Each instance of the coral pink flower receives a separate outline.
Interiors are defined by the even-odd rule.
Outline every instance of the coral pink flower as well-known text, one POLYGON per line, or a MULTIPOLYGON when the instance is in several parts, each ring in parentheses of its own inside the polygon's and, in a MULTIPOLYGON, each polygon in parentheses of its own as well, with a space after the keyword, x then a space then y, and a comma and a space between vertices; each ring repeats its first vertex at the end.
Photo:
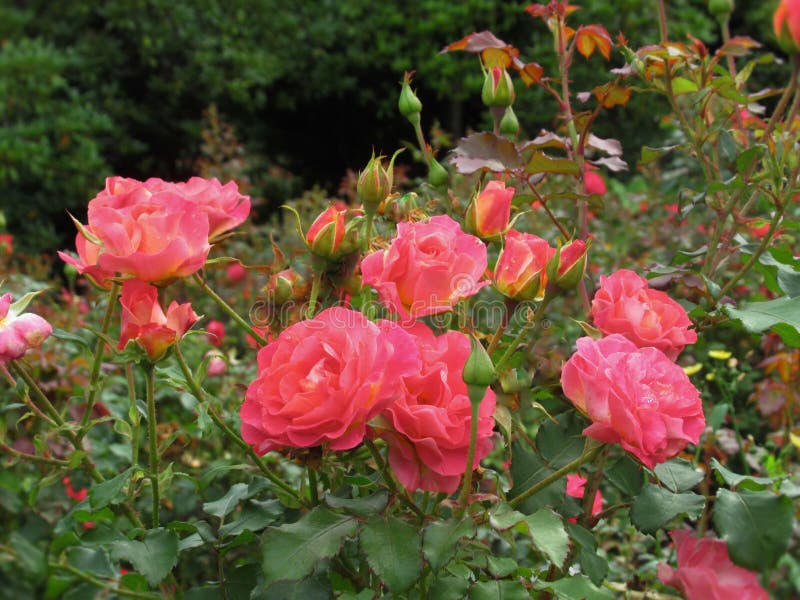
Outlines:
POLYGON ((22 312, 26 307, 33 295, 27 295, 13 304, 10 292, 0 296, 0 364, 22 357, 29 348, 39 347, 52 332, 52 326, 43 318, 35 314, 22 312))
POLYGON ((362 281, 376 288, 382 302, 391 310, 406 320, 451 310, 460 301, 474 295, 489 282, 481 281, 487 266, 487 253, 485 245, 477 237, 464 233, 457 222, 447 216, 436 216, 425 222, 410 223, 404 222, 398 224, 397 235, 388 250, 373 253, 361 260, 362 281))
POLYGON ((228 279, 231 283, 236 283, 242 280, 246 277, 247 273, 246 268, 242 264, 238 262, 230 263, 226 268, 226 275, 228 279))
POLYGON ((225 326, 222 322, 215 320, 210 320, 206 326, 206 337, 211 345, 217 347, 221 346, 224 340, 226 332, 225 326))
POLYGON ((122 286, 120 301, 122 306, 121 331, 118 349, 124 349, 130 340, 136 342, 147 355, 150 361, 154 362, 161 358, 172 345, 181 339, 186 332, 197 321, 198 317, 193 310, 190 303, 180 304, 173 301, 165 314, 158 301, 158 288, 138 280, 126 280, 122 286))
MULTIPOLYGON (((379 433, 389 444, 389 464, 401 483, 411 491, 419 489, 450 493, 455 492, 465 471, 470 438, 471 406, 462 372, 470 352, 470 339, 461 332, 449 331, 437 338, 426 325, 418 322, 406 329, 414 338, 422 360, 422 367, 414 374, 404 378, 405 394, 385 409, 382 416, 387 424, 377 426, 379 433)), ((491 451, 496 400, 494 392, 488 388, 479 408, 478 437, 473 468, 491 451)))
POLYGON ((789 53, 797 53, 800 49, 800 0, 781 0, 773 16, 773 28, 776 36, 782 48, 789 53))
POLYGON ((402 377, 417 373, 420 368, 419 353, 411 336, 398 325, 388 321, 374 323, 358 312, 336 307, 324 310, 314 318, 290 326, 258 353, 258 376, 249 386, 240 412, 242 437, 260 454, 283 447, 311 447, 323 444, 334 450, 347 450, 360 444, 367 433, 367 422, 403 395, 402 377))
MULTIPOLYGON (((579 500, 582 500, 585 488, 586 478, 578 474, 567 474, 566 494, 579 500)), ((602 512, 603 502, 603 498, 599 490, 595 494, 592 505, 591 514, 595 515, 602 512)), ((577 521, 576 517, 571 517, 568 521, 573 522, 577 521)))
POLYGON ((508 227, 509 223, 512 199, 515 193, 514 188, 506 187, 502 181, 493 180, 489 182, 483 190, 473 198, 467 210, 466 217, 466 224, 468 230, 483 239, 495 239, 508 227))
POLYGON ((661 350, 674 361, 687 344, 695 343, 698 335, 693 331, 688 329, 691 323, 683 307, 663 292, 649 288, 646 279, 629 270, 622 269, 609 276, 600 276, 600 288, 593 299, 591 312, 595 326, 605 334, 620 333, 640 347, 652 346, 661 350))
POLYGON ((607 187, 604 178, 597 172, 595 167, 587 163, 584 173, 584 184, 586 193, 589 194, 605 195, 607 192, 607 187))
POLYGON ((683 370, 658 349, 652 347, 640 348, 623 336, 616 334, 597 340, 585 336, 577 340, 577 350, 562 368, 561 383, 565 396, 594 422, 582 433, 603 442, 618 443, 650 468, 675 456, 690 443, 697 443, 706 425, 699 393, 683 370))
POLYGON ((726 543, 722 540, 710 538, 696 538, 687 530, 675 530, 669 533, 675 545, 678 569, 673 569, 664 562, 658 564, 658 577, 665 584, 676 588, 682 592, 688 600, 726 600, 733 598, 740 600, 769 600, 769 594, 760 584, 756 573, 736 565, 731 561, 726 543))
MULTIPOLYGON (((62 251, 58 252, 59 257, 65 262, 73 266, 78 272, 86 277, 94 285, 103 289, 110 289, 111 285, 111 279, 115 273, 102 268, 98 266, 98 259, 101 252, 101 247, 87 240, 80 231, 76 236, 75 242, 78 258, 76 258, 62 251)), ((91 227, 85 226, 86 230, 91 234, 91 227)))
POLYGON ((545 240, 532 234, 522 233, 512 229, 505 235, 505 245, 498 259, 495 269, 493 281, 495 288, 504 295, 510 298, 518 300, 532 300, 542 296, 547 281, 546 270, 547 264, 557 251, 545 240))
POLYGON ((13 235, 9 234, 0 234, 0 254, 11 255, 13 252, 13 235))

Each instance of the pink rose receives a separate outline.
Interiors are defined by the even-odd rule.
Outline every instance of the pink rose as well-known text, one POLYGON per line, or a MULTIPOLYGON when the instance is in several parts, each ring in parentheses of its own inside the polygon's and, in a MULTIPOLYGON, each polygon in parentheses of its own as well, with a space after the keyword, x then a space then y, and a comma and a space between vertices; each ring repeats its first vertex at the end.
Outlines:
MULTIPOLYGON (((464 333, 450 331, 438 337, 424 324, 418 322, 406 330, 413 336, 423 362, 420 370, 403 379, 406 393, 384 410, 383 415, 387 423, 386 428, 379 427, 380 434, 389 444, 389 464, 400 482, 411 491, 419 489, 450 493, 455 492, 465 472, 470 438, 471 406, 467 393, 467 387, 462 378, 462 372, 470 352, 470 340, 464 333)), ((479 409, 478 438, 473 469, 491 450, 496 400, 494 392, 488 389, 479 409)))
POLYGON ((324 310, 314 318, 290 326, 258 353, 258 377, 249 385, 241 410, 242 436, 260 454, 283 447, 311 447, 323 444, 334 450, 345 450, 357 446, 366 437, 367 422, 403 395, 402 377, 418 372, 420 367, 419 353, 411 336, 396 324, 388 321, 373 323, 359 312, 336 307, 324 310))
POLYGON ((781 0, 773 15, 773 27, 775 35, 782 49, 789 54, 800 52, 800 0, 781 0))
MULTIPOLYGON (((586 478, 578 474, 567 474, 566 494, 579 500, 583 499, 586 481, 586 478)), ((594 515, 601 513, 603 505, 603 497, 599 490, 595 494, 592 505, 591 514, 594 515)), ((571 522, 577 522, 577 518, 572 517, 568 520, 571 522)))
POLYGON ((607 187, 604 178, 600 174, 596 172, 597 168, 587 163, 584 173, 584 182, 585 190, 587 194, 605 195, 607 192, 607 187))
POLYGON ((206 353, 205 357, 208 361, 206 371, 207 377, 217 377, 223 375, 227 369, 227 363, 223 355, 218 350, 211 350, 206 353))
POLYGON ((594 422, 582 433, 603 442, 618 443, 650 468, 675 456, 690 443, 697 443, 706 425, 699 393, 683 370, 658 349, 652 347, 640 348, 621 335, 615 334, 598 340, 586 336, 577 340, 577 352, 571 356, 562 369, 561 382, 565 396, 594 422))
MULTIPOLYGON (((77 233, 75 242, 78 258, 76 258, 62 251, 58 252, 59 257, 65 262, 73 266, 78 272, 86 277, 94 285, 103 289, 110 289, 111 285, 111 279, 116 273, 103 269, 98 266, 98 259, 102 249, 101 247, 87 240, 82 233, 77 233)), ((90 226, 84 226, 89 233, 92 233, 90 226)))
POLYGON ((769 600, 769 595, 760 584, 756 573, 736 565, 731 561, 726 543, 722 540, 709 538, 696 538, 687 530, 680 529, 670 532, 676 551, 678 568, 674 570, 664 562, 658 563, 658 577, 665 584, 676 588, 682 592, 688 600, 727 600, 733 598, 740 600, 769 600))
POLYGON ((122 309, 120 340, 117 349, 124 349, 129 341, 134 341, 147 355, 150 361, 154 362, 161 358, 171 346, 182 338, 185 333, 198 319, 192 308, 190 303, 180 304, 173 301, 165 314, 158 301, 158 289, 142 281, 136 280, 126 280, 122 286, 120 298, 122 309))
POLYGON ((473 198, 467 210, 466 217, 466 223, 468 230, 483 239, 495 239, 508 227, 510 218, 511 202, 515 192, 514 188, 507 188, 502 181, 495 180, 489 182, 483 190, 473 198))
POLYGON ((143 281, 156 282, 191 275, 204 265, 210 248, 208 216, 197 205, 174 191, 160 191, 156 185, 154 192, 144 183, 122 178, 108 178, 105 190, 89 203, 88 212, 89 227, 100 247, 97 265, 107 271, 118 272, 143 281))
POLYGON ((511 229, 505 237, 505 245, 498 258, 493 278, 494 286, 501 294, 516 300, 532 300, 542 297, 547 282, 546 267, 550 259, 554 257, 556 250, 550 246, 547 241, 535 235, 520 232, 511 229))
POLYGON ((242 280, 246 277, 247 273, 246 269, 241 263, 237 262, 233 262, 227 266, 226 271, 226 275, 228 279, 231 283, 236 283, 242 280))
POLYGON ((605 334, 621 334, 640 347, 654 347, 663 351, 670 359, 675 360, 686 345, 697 341, 697 333, 688 329, 692 323, 683 307, 663 292, 649 288, 646 279, 629 270, 622 269, 609 276, 600 276, 600 288, 594 296, 591 312, 595 326, 605 334))
POLYGON ((12 304, 12 296, 9 292, 0 296, 0 363, 5 363, 22 357, 28 349, 39 347, 52 332, 52 327, 46 320, 39 316, 31 313, 23 313, 32 296, 28 295, 12 304))
POLYGON ((211 345, 217 347, 221 346, 224 340, 226 331, 223 323, 216 320, 210 320, 206 326, 206 337, 211 345))
POLYGON ((435 216, 427 222, 399 223, 396 236, 389 249, 373 253, 361 260, 362 281, 376 288, 382 302, 391 310, 407 320, 451 310, 460 301, 474 295, 489 282, 481 281, 487 266, 487 253, 485 245, 476 237, 462 232, 457 222, 447 216, 435 216))

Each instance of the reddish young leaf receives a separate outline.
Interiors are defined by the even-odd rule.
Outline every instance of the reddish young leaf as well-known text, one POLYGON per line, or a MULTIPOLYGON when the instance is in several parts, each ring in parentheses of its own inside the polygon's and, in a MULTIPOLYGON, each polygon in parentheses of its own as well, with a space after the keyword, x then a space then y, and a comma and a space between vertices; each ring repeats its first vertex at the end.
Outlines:
POLYGON ((475 32, 466 36, 460 40, 449 45, 442 49, 441 53, 461 50, 474 53, 482 52, 488 48, 501 49, 512 47, 498 38, 489 31, 482 31, 480 32, 475 32))
POLYGON ((736 57, 743 56, 749 54, 752 49, 761 47, 761 44, 751 38, 744 36, 735 36, 722 45, 715 53, 721 56, 730 55, 736 57))
POLYGON ((469 174, 482 169, 497 172, 511 171, 522 168, 524 163, 513 143, 505 139, 488 132, 483 132, 461 139, 455 149, 451 162, 455 165, 458 172, 462 174, 469 174))
POLYGON ((607 30, 601 26, 597 25, 580 26, 577 32, 576 45, 577 49, 584 57, 588 59, 594 51, 596 47, 607 61, 610 59, 610 53, 612 45, 612 40, 607 30))
POLYGON ((606 108, 612 108, 618 105, 626 105, 630 98, 631 92, 629 88, 610 82, 601 86, 595 87, 592 91, 597 100, 606 108))

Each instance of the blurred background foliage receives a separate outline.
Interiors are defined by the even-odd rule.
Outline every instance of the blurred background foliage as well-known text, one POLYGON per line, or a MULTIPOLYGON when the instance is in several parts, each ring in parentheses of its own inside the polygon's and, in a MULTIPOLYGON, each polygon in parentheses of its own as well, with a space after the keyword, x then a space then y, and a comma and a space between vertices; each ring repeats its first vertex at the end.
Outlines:
MULTIPOLYGON (((86 204, 110 174, 180 180, 197 173, 237 179, 254 197, 263 199, 259 213, 263 219, 281 203, 314 186, 333 194, 348 170, 362 168, 373 150, 391 154, 412 132, 395 108, 403 71, 416 70, 415 85, 424 104, 423 126, 436 128, 441 144, 481 124, 486 116, 479 99, 482 76, 474 55, 438 53, 442 47, 472 32, 488 29, 552 73, 555 69, 550 32, 523 12, 527 2, 421 0, 417 2, 358 0, 291 1, 287 0, 58 0, 0 0, 0 204, 19 248, 37 253, 71 245, 74 230, 65 211, 82 219, 86 204)), ((609 112, 596 128, 598 136, 620 138, 633 165, 643 144, 654 146, 667 135, 660 121, 666 108, 641 95, 624 108, 609 112)), ((603 24, 613 35, 623 31, 632 47, 658 42, 655 3, 649 0, 586 2, 574 21, 603 24)), ((717 28, 701 0, 670 1, 670 38, 682 41, 688 31, 713 46, 718 42, 717 28)), ((738 0, 731 29, 771 44, 771 2, 738 0)), ((536 135, 539 127, 557 128, 543 92, 518 86, 517 113, 528 135, 536 135)), ((575 93, 610 80, 608 68, 622 64, 621 56, 614 55, 610 66, 595 54, 588 62, 579 57, 572 71, 575 93)))

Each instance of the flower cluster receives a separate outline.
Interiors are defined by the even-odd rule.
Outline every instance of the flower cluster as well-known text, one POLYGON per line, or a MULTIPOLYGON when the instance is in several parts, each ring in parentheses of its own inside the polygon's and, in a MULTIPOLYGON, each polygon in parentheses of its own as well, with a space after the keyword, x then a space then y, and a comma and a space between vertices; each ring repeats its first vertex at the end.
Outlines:
POLYGON ((22 357, 28 349, 39 347, 52 332, 52 326, 43 318, 35 314, 23 312, 31 298, 32 294, 27 295, 16 302, 12 304, 12 296, 9 292, 0 296, 0 363, 5 363, 22 357))

